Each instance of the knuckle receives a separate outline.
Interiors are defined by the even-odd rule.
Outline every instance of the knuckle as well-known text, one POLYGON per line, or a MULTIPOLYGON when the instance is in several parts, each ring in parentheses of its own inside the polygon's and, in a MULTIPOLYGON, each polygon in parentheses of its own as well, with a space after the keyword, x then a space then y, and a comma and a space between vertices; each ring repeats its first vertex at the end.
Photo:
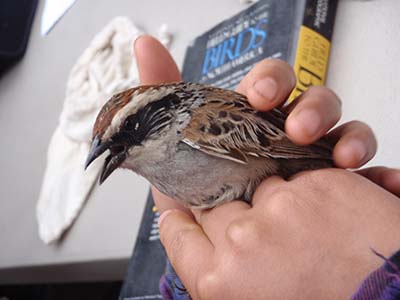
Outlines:
POLYGON ((244 219, 240 219, 231 222, 228 226, 226 230, 226 235, 227 239, 234 251, 244 252, 251 251, 256 247, 259 242, 260 238, 260 233, 258 224, 254 220, 244 219))
POLYGON ((203 274, 198 278, 196 287, 197 289, 197 299, 205 299, 209 300, 216 299, 220 299, 218 295, 220 294, 223 288, 224 287, 220 284, 222 283, 217 273, 213 271, 208 271, 203 274))
POLYGON ((266 203, 266 208, 268 212, 269 217, 272 217, 276 221, 280 219, 287 219, 288 214, 292 214, 291 213, 294 207, 293 205, 293 201, 296 197, 295 192, 290 189, 285 189, 279 188, 271 195, 269 199, 266 203))

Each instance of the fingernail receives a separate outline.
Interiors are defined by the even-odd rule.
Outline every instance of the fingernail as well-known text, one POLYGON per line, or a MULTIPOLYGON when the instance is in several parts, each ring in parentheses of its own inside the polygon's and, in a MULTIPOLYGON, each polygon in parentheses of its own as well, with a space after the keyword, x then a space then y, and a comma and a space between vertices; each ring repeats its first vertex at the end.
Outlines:
POLYGON ((311 109, 304 109, 300 111, 299 111, 295 118, 300 125, 303 129, 308 137, 313 137, 317 135, 319 133, 321 124, 321 118, 319 114, 315 110, 311 109))
POLYGON ((172 210, 168 210, 164 212, 160 215, 160 216, 158 220, 158 225, 159 229, 162 223, 164 219, 165 221, 166 216, 172 212, 172 210))
POLYGON ((367 155, 368 151, 365 144, 363 142, 356 138, 351 138, 347 143, 349 149, 351 149, 350 151, 352 158, 358 162, 362 162, 367 155))
POLYGON ((267 77, 256 81, 253 87, 256 92, 261 96, 267 100, 271 102, 275 100, 278 90, 277 84, 275 80, 271 77, 267 77))

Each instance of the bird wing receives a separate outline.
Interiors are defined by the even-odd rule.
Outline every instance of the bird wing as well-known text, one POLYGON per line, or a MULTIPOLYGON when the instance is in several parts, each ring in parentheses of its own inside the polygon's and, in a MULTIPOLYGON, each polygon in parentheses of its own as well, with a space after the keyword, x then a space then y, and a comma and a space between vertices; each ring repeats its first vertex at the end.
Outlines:
POLYGON ((267 112, 258 112, 250 106, 245 96, 234 92, 211 87, 207 87, 204 91, 204 101, 197 107, 193 109, 190 121, 183 131, 183 137, 182 141, 192 147, 208 154, 246 164, 249 156, 257 157, 280 158, 292 159, 303 158, 332 159, 332 147, 323 139, 312 145, 306 146, 296 145, 289 140, 284 131, 284 125, 287 115, 277 108, 267 112))

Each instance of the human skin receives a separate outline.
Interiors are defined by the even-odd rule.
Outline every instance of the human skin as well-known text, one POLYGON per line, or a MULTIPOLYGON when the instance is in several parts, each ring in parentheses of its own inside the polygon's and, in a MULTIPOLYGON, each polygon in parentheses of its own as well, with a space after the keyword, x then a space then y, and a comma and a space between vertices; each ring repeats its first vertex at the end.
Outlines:
POLYGON ((374 254, 372 249, 388 257, 400 248, 399 232, 400 226, 400 201, 397 197, 358 174, 338 169, 326 169, 298 174, 288 182, 276 176, 265 180, 256 191, 251 205, 240 201, 235 201, 208 211, 194 211, 195 220, 185 213, 176 209, 167 211, 161 216, 160 227, 161 239, 174 268, 193 299, 350 299, 367 275, 380 266, 384 261, 374 254))
MULTIPOLYGON (((276 176, 265 180, 256 191, 251 205, 240 201, 235 201, 207 211, 190 211, 181 207, 174 201, 153 188, 155 203, 162 214, 160 218, 160 230, 161 238, 171 262, 193 299, 338 299, 349 298, 366 275, 383 262, 373 254, 370 247, 387 256, 400 248, 400 243, 394 238, 400 226, 400 201, 395 195, 400 195, 400 171, 388 168, 376 167, 359 171, 363 176, 343 170, 329 169, 300 173, 287 182, 276 176)), ((324 87, 315 87, 309 89, 289 107, 290 113, 285 125, 286 132, 293 141, 300 144, 309 144, 328 132, 336 123, 341 116, 341 103, 336 94, 324 87)), ((236 89, 247 96, 250 102, 256 109, 267 110, 282 104, 294 86, 295 78, 291 67, 280 60, 264 60, 254 67, 236 89)), ((335 165, 342 168, 358 168, 372 158, 376 151, 376 141, 370 128, 362 122, 352 121, 329 132, 328 136, 336 142, 333 154, 335 165)), ((142 85, 181 80, 178 68, 167 51, 153 38, 144 35, 135 42, 135 51, 142 85)))

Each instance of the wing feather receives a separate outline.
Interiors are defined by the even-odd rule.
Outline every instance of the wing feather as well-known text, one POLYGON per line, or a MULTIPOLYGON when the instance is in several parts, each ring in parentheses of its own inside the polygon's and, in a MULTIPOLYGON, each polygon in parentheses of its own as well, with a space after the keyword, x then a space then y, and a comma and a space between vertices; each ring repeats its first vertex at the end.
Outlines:
POLYGON ((234 92, 211 87, 205 87, 202 92, 204 93, 204 100, 199 106, 193 109, 190 121, 183 131, 183 142, 194 148, 211 155, 235 161, 241 163, 247 163, 248 156, 259 157, 295 159, 299 158, 332 159, 332 147, 325 139, 321 139, 317 143, 307 146, 296 145, 289 140, 284 131, 284 125, 287 115, 277 108, 267 112, 258 112, 251 107, 245 96, 234 92))

